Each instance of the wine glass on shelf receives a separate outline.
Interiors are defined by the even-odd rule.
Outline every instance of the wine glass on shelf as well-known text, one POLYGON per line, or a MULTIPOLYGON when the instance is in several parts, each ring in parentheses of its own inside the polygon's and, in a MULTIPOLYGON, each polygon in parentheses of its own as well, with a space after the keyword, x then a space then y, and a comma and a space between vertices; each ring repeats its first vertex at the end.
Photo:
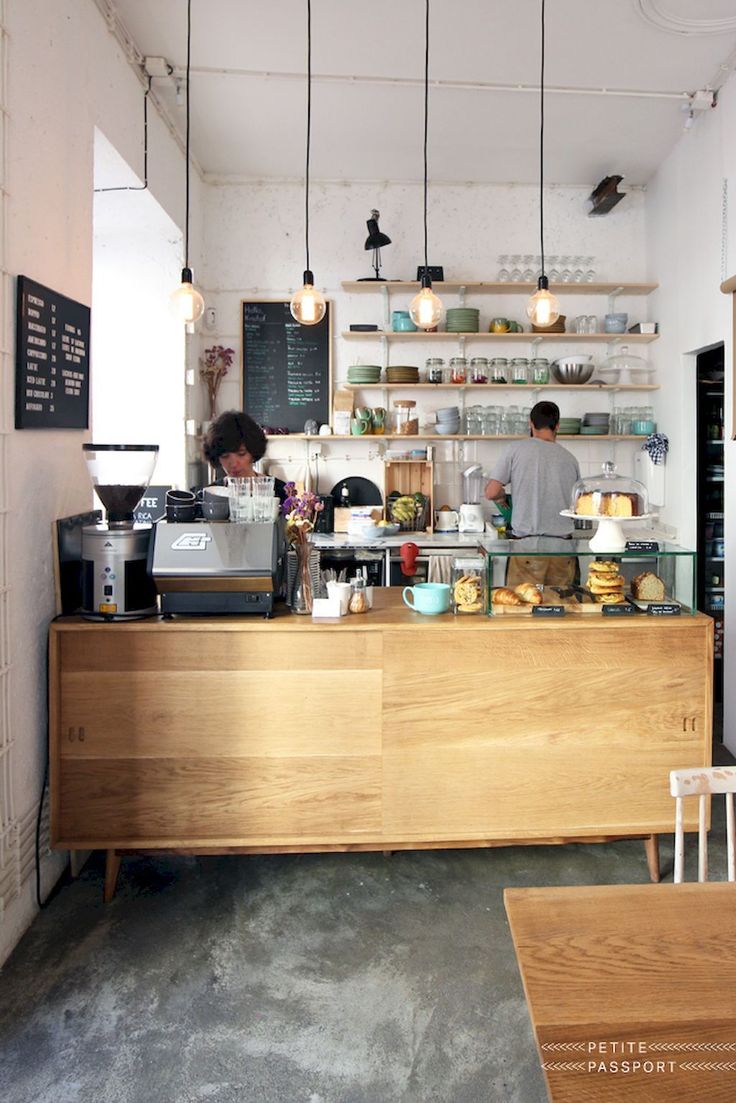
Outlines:
POLYGON ((579 283, 583 282, 585 275, 585 271, 583 267, 583 256, 577 255, 573 258, 572 266, 573 264, 573 273, 572 278, 574 283, 579 283))
POLYGON ((570 256, 566 255, 560 258, 560 263, 561 267, 560 278, 561 282, 566 283, 571 282, 573 273, 570 266, 571 260, 570 256))
POLYGON ((499 263, 498 280, 500 282, 507 282, 510 280, 509 261, 509 256, 505 254, 503 255, 499 255, 498 259, 499 263))
POLYGON ((559 282, 560 278, 560 258, 556 255, 551 255, 547 258, 547 270, 546 274, 550 283, 559 282))
POLYGON ((584 260, 585 270, 584 281, 587 283, 591 283, 595 281, 596 277, 596 272, 594 268, 595 258, 594 256, 586 256, 584 260))
POLYGON ((524 282, 532 283, 535 275, 533 264, 534 259, 532 254, 528 254, 523 256, 523 265, 522 278, 524 282))
POLYGON ((513 282, 520 282, 522 278, 521 261, 521 255, 511 255, 511 265, 510 280, 513 282))

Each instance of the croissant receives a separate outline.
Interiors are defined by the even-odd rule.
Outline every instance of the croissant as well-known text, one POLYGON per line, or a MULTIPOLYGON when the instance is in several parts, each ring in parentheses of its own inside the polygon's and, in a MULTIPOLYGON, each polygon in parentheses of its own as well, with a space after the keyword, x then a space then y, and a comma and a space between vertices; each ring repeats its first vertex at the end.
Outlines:
POLYGON ((501 587, 494 590, 492 594, 492 602, 497 604, 510 605, 522 605, 523 603, 519 595, 509 588, 501 587))
POLYGON ((536 605, 542 603, 542 595, 536 586, 528 582, 524 582, 515 587, 514 593, 518 595, 524 603, 536 605))

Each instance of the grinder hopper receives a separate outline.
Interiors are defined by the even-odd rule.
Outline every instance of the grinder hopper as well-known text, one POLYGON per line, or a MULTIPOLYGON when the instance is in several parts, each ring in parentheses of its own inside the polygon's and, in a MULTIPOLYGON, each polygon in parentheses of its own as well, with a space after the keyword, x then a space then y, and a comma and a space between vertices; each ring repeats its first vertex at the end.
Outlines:
POLYGON ((84 443, 83 449, 89 473, 96 492, 107 512, 107 520, 109 528, 132 528, 135 510, 150 483, 159 449, 159 445, 119 444, 103 444, 84 443))

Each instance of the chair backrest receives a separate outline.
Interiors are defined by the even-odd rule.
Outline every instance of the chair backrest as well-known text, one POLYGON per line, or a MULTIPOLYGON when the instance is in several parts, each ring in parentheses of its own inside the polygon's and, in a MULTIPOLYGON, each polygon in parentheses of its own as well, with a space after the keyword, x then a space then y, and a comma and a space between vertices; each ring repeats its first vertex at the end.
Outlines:
POLYGON ((713 794, 725 794, 726 808, 728 882, 736 881, 736 863, 734 853, 734 804, 733 795, 736 791, 736 767, 715 766, 670 771, 670 793, 676 800, 675 846, 674 883, 683 882, 684 857, 683 798, 696 794, 699 798, 698 859, 698 882, 706 882, 708 871, 706 817, 706 798, 713 794))

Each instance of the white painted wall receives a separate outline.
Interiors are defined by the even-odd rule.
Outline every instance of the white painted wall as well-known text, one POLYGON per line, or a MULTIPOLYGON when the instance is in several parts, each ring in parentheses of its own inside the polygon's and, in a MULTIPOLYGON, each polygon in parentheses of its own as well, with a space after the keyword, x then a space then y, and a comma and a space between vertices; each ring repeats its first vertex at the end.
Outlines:
MULTIPOLYGON (((422 190, 420 185, 362 184, 313 185, 310 222, 311 262, 317 282, 334 304, 334 361, 336 382, 344 381, 350 362, 382 363, 380 341, 348 342, 338 336, 352 322, 383 322, 381 294, 347 294, 341 290, 341 280, 371 275, 371 254, 365 251, 366 221, 373 206, 381 211, 380 227, 393 241, 383 251, 383 276, 411 280, 422 257, 422 190)), ((237 348, 240 363, 240 299, 247 294, 286 298, 301 281, 303 266, 303 188, 295 183, 252 184, 208 187, 205 219, 206 259, 202 275, 208 303, 218 308, 218 330, 199 335, 202 347, 216 341, 237 348)), ((538 190, 528 186, 500 185, 430 185, 429 262, 443 264, 446 279, 494 280, 498 270, 498 255, 505 252, 538 253, 538 190)), ((585 189, 551 187, 545 195, 546 247, 548 252, 595 255, 598 280, 641 281, 646 274, 644 194, 635 190, 607 218, 588 219, 585 189)), ((367 460, 370 443, 320 443, 332 459, 322 460, 320 490, 329 490, 345 473, 365 474, 380 483, 381 463, 367 460)), ((570 445, 587 473, 612 455, 631 474, 634 445, 577 444, 570 445)), ((481 329, 496 315, 525 321, 525 297, 474 295, 466 301, 481 309, 481 329)), ((428 355, 457 356, 454 344, 392 344, 390 362, 423 364, 428 355)), ((440 496, 453 505, 459 500, 460 484, 451 444, 438 445, 440 496)), ((306 446, 286 441, 270 443, 269 453, 288 475, 303 472, 306 446)), ((606 313, 607 298, 584 296, 572 286, 561 307, 570 320, 580 313, 606 313)), ((609 407, 610 396, 592 402, 589 396, 563 391, 554 396, 568 415, 609 407)), ((219 408, 240 407, 241 383, 239 369, 223 383, 219 408)), ((495 344, 486 346, 467 345, 466 355, 529 355, 531 348, 495 344)), ((419 416, 429 425, 433 410, 452 401, 454 393, 445 391, 438 398, 422 391, 419 416)), ((465 455, 490 465, 502 443, 465 444, 465 455)), ((636 320, 648 317, 648 299, 630 298, 618 302, 636 320)), ((582 350, 580 345, 547 345, 550 357, 582 350)), ((600 360, 606 356, 606 346, 592 343, 586 350, 600 360)), ((522 401, 508 393, 483 400, 506 404, 522 401)), ((407 308, 410 294, 391 296, 394 308, 407 308)), ((368 406, 381 403, 380 395, 365 394, 368 406)), ((456 296, 447 298, 447 306, 459 303, 456 296)))
POLYGON ((723 277, 736 274, 736 150, 733 139, 736 128, 736 80, 732 77, 721 91, 717 108, 696 121, 661 167, 648 189, 646 203, 648 276, 661 284, 652 307, 661 329, 661 339, 651 347, 664 384, 658 400, 671 445, 667 475, 670 492, 664 518, 679 526, 681 543, 692 547, 696 538, 695 495, 695 353, 722 340, 726 347, 726 445, 725 449, 726 583, 724 741, 732 751, 736 751, 736 653, 733 640, 736 627, 736 487, 733 474, 736 463, 734 429, 730 414, 733 403, 731 301, 718 290, 723 277), (725 260, 722 256, 723 180, 727 181, 730 211, 725 228, 725 260))
MULTIPOLYGON (((21 273, 85 303, 91 303, 92 275, 93 147, 95 126, 103 131, 129 165, 142 166, 142 90, 92 0, 67 0, 63 5, 42 0, 11 0, 6 4, 8 28, 9 188, 8 267, 13 274, 21 273)), ((13 787, 20 840, 30 841, 41 789, 46 733, 46 638, 54 604, 50 537, 52 520, 89 506, 89 484, 82 460, 81 445, 88 435, 80 431, 26 431, 13 433, 10 440, 10 514, 8 556, 11 616, 13 787)), ((150 111, 150 187, 159 202, 180 227, 183 215, 183 157, 154 110, 150 111)), ((6 956, 34 915, 31 868, 26 851, 17 857, 25 872, 18 896, 6 907, 0 928, 0 961, 6 956)), ((48 886, 60 863, 46 859, 44 885, 48 886)), ((193 175, 193 212, 200 210, 201 194, 193 175)), ((199 227, 196 216, 192 224, 195 261, 199 227)))

